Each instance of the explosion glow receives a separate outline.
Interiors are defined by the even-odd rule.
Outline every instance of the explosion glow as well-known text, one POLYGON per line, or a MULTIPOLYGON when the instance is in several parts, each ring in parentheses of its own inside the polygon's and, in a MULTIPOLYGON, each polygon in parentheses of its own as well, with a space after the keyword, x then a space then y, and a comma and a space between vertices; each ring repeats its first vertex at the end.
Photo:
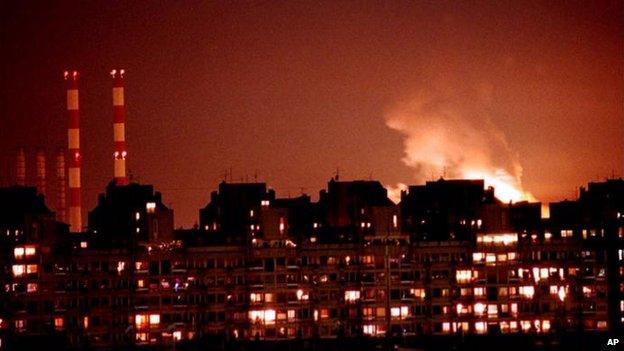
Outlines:
MULTIPOLYGON (((415 177, 418 182, 441 178, 483 179, 486 187, 494 186, 496 197, 505 202, 515 202, 524 200, 535 201, 534 197, 523 189, 521 183, 522 167, 509 146, 503 133, 496 127, 488 116, 488 107, 492 98, 491 89, 482 86, 471 91, 455 91, 446 84, 444 90, 428 89, 396 107, 386 115, 386 125, 390 128, 398 131, 405 136, 403 162, 415 170, 415 177)), ((389 186, 389 197, 396 202, 400 197, 400 190, 405 189, 405 185, 399 183, 396 187, 389 186)))

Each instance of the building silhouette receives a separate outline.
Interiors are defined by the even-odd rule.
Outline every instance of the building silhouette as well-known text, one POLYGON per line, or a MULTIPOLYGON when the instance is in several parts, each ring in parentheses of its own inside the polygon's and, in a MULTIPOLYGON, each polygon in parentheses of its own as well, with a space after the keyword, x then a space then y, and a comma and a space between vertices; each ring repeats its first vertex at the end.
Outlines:
POLYGON ((173 342, 216 336, 226 341, 251 340, 300 340, 461 335, 521 334, 544 335, 568 332, 621 332, 624 307, 624 180, 615 179, 582 187, 578 199, 550 204, 550 218, 540 218, 540 203, 503 203, 496 198, 494 188, 484 189, 483 180, 439 180, 407 188, 398 205, 389 200, 382 184, 376 181, 339 181, 332 178, 316 202, 306 195, 295 198, 279 198, 263 183, 221 183, 199 214, 199 228, 173 230, 173 210, 164 206, 160 194, 148 185, 110 183, 89 215, 87 230, 70 234, 68 225, 57 221, 35 188, 16 186, 0 189, 0 238, 1 244, 0 345, 20 345, 36 339, 52 339, 69 347, 120 347, 144 345, 169 345, 173 342))

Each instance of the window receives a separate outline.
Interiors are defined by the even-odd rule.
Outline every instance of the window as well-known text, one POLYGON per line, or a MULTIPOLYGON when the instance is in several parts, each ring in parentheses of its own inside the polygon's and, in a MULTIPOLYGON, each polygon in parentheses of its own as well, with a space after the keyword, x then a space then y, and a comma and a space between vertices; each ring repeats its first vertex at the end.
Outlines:
POLYGON ((364 325, 363 328, 363 333, 367 335, 372 335, 376 334, 376 326, 371 324, 367 325, 364 325))
POLYGON ((477 334, 483 334, 487 332, 487 326, 485 322, 475 322, 475 330, 477 334))
POLYGON ((14 253, 15 259, 22 259, 24 255, 25 249, 22 247, 15 247, 14 249, 14 253))
POLYGON ((253 303, 258 303, 263 302, 263 297, 265 296, 261 293, 251 293, 250 296, 250 301, 253 303))
POLYGON ((360 291, 358 290, 347 290, 349 291, 345 291, 345 301, 350 302, 354 302, 360 299, 360 291))
POLYGON ((146 205, 146 210, 148 214, 152 214, 155 213, 156 205, 156 203, 154 202, 147 202, 146 205))
POLYGON ((474 263, 478 263, 483 262, 484 258, 485 260, 485 255, 484 253, 476 252, 477 253, 473 253, 473 261, 474 263))
POLYGON ((459 283, 469 283, 472 278, 472 271, 470 270, 457 270, 456 273, 456 281, 459 283))
POLYGON ((485 304, 481 303, 477 303, 475 304, 474 305, 474 314, 478 316, 483 315, 487 308, 487 307, 485 304))
POLYGON ((149 319, 149 324, 152 325, 156 325, 160 324, 160 314, 150 314, 149 319))
POLYGON ((58 330, 63 329, 64 325, 64 319, 61 317, 58 317, 54 318, 54 328, 58 330))
POLYGON ((424 288, 413 288, 411 289, 410 290, 410 294, 415 297, 418 298, 424 299, 426 295, 425 290, 424 288))
POLYGON ((13 265, 12 268, 12 270, 14 277, 20 277, 24 275, 25 271, 25 266, 23 265, 13 265))
POLYGON ((271 309, 265 310, 255 310, 249 311, 249 317, 252 323, 261 323, 265 325, 271 325, 275 324, 276 315, 276 311, 271 309))
POLYGON ((533 298, 535 291, 534 286, 523 286, 519 287, 519 292, 522 297, 529 298, 533 298))
POLYGON ((141 328, 146 326, 148 323, 148 316, 143 314, 137 314, 135 317, 135 324, 137 328, 141 328))

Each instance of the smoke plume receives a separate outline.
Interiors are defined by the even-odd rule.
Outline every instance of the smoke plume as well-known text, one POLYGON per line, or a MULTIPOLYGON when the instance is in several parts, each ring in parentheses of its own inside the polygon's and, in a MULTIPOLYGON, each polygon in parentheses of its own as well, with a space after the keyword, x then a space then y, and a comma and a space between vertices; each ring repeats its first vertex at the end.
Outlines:
MULTIPOLYGON (((511 149, 502 131, 495 126, 490 116, 492 97, 492 86, 485 84, 462 89, 457 89, 447 86, 440 86, 417 92, 388 111, 385 117, 387 126, 403 134, 405 155, 401 161, 414 170, 415 181, 420 183, 425 181, 443 177, 447 179, 452 178, 484 179, 486 186, 493 186, 497 197, 504 201, 533 200, 532 196, 523 190, 521 181, 522 168, 515 153, 511 149)), ((406 187, 400 184, 390 189, 389 194, 396 194, 399 188, 406 187)))

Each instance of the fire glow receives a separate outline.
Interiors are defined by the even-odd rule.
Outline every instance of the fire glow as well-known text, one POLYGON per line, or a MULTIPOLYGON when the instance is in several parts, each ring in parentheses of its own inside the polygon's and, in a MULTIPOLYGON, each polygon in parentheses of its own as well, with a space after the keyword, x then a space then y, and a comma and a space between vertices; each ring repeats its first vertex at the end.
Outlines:
MULTIPOLYGON (((489 117, 492 94, 490 90, 479 86, 469 91, 457 91, 445 85, 443 90, 432 87, 399 104, 386 114, 386 126, 399 132, 405 137, 403 163, 414 170, 416 180, 422 182, 429 179, 446 178, 483 179, 485 187, 495 187, 495 196, 504 202, 535 201, 534 197, 523 189, 521 181, 522 169, 516 154, 512 151, 503 133, 489 117)), ((404 185, 399 184, 395 187, 389 186, 389 196, 396 201, 404 185)))

